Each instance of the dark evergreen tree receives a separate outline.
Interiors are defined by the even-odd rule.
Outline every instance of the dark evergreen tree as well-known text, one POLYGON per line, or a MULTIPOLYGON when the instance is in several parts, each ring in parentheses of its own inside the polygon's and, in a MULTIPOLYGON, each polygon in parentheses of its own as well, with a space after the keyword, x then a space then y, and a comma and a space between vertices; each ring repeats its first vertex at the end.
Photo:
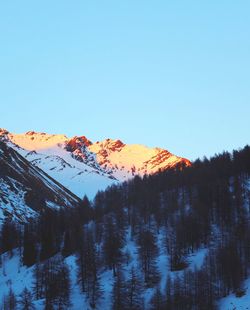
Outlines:
POLYGON ((12 289, 13 288, 10 288, 8 293, 7 296, 4 296, 3 305, 3 309, 6 310, 16 310, 17 304, 16 296, 15 295, 12 289))
POLYGON ((122 257, 122 253, 121 251, 123 244, 123 240, 122 233, 114 221, 114 217, 108 216, 105 223, 104 230, 104 236, 103 249, 104 257, 106 264, 109 268, 113 270, 113 275, 116 276, 116 272, 117 266, 120 262, 122 257))
POLYGON ((78 278, 82 291, 85 292, 89 300, 90 305, 92 308, 96 308, 98 300, 102 297, 102 291, 100 286, 98 270, 98 260, 96 248, 93 237, 92 231, 86 231, 83 235, 83 242, 82 247, 79 252, 77 261, 78 265, 78 278))
POLYGON ((126 296, 127 292, 126 289, 125 280, 121 269, 118 269, 117 272, 113 286, 112 299, 112 309, 115 310, 122 310, 126 309, 127 305, 127 300, 126 296))
POLYGON ((20 296, 20 298, 19 305, 21 310, 35 310, 35 306, 34 306, 32 293, 25 287, 25 288, 22 292, 20 296))
POLYGON ((12 250, 19 245, 19 236, 21 235, 19 231, 18 233, 17 226, 14 222, 13 222, 6 218, 3 223, 1 228, 0 241, 0 253, 7 252, 5 251, 10 251, 11 256, 12 254, 12 250))
POLYGON ((132 267, 129 274, 129 278, 127 282, 126 283, 127 289, 126 287, 127 294, 126 299, 127 297, 127 304, 125 308, 127 310, 127 309, 134 310, 139 310, 144 308, 142 296, 143 286, 138 276, 134 267, 132 267))
POLYGON ((33 275, 34 281, 33 291, 35 295, 35 299, 40 299, 44 297, 45 276, 44 275, 42 265, 37 262, 34 267, 33 271, 33 275))
POLYGON ((139 251, 141 263, 144 275, 144 280, 147 286, 152 286, 158 282, 159 278, 158 271, 156 265, 156 258, 158 253, 158 249, 156 243, 155 237, 153 233, 149 230, 142 230, 139 234, 138 239, 139 251))
POLYGON ((36 242, 35 238, 33 234, 32 227, 31 225, 25 225, 24 231, 23 242, 23 254, 22 256, 23 264, 29 267, 30 266, 31 266, 36 262, 37 258, 37 251, 36 242))
POLYGON ((53 309, 54 307, 57 309, 68 309, 70 305, 70 286, 69 271, 67 266, 61 257, 54 257, 53 259, 49 259, 43 266, 43 270, 45 277, 45 309, 53 309))
POLYGON ((154 310, 166 310, 166 303, 164 295, 162 294, 160 289, 161 288, 157 287, 155 292, 151 301, 151 309, 154 310))

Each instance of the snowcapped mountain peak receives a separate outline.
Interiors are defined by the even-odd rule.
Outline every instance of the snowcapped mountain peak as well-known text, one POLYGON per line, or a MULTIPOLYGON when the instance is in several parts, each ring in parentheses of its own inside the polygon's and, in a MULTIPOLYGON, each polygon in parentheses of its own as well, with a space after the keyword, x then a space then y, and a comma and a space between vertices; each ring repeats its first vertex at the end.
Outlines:
POLYGON ((59 144, 63 144, 69 139, 64 135, 60 134, 62 135, 48 134, 43 132, 39 132, 29 131, 24 134, 9 134, 8 136, 11 141, 15 144, 24 149, 31 151, 35 150, 36 151, 47 149, 57 146, 59 144))
POLYGON ((119 140, 115 140, 107 139, 102 142, 98 142, 91 145, 89 149, 96 154, 97 161, 100 165, 100 166, 112 171, 112 173, 118 180, 122 180, 130 178, 136 175, 154 174, 160 170, 165 170, 175 166, 180 163, 188 166, 191 163, 186 159, 176 156, 166 150, 158 148, 149 148, 140 144, 130 144, 132 145, 125 144, 119 140))
POLYGON ((50 134, 31 131, 21 134, 12 134, 5 130, 1 130, 0 135, 4 136, 4 140, 12 147, 33 164, 37 166, 74 193, 82 198, 86 193, 92 199, 97 191, 104 189, 111 184, 124 181, 137 175, 151 174, 174 167, 181 163, 187 166, 191 164, 188 160, 174 155, 168 151, 160 148, 151 148, 138 144, 126 144, 118 139, 107 139, 93 143, 85 136, 76 136, 69 138, 65 135, 50 134))

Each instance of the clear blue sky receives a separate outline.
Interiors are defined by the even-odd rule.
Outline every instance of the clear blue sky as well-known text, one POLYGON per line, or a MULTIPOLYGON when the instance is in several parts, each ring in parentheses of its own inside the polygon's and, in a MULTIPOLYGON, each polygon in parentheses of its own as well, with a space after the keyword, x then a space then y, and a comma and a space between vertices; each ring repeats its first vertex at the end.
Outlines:
POLYGON ((141 0, 111 1, 81 0, 77 1, 49 0, 38 1, 14 0, 0 2, 0 126, 14 132, 23 132, 28 130, 45 131, 52 133, 64 133, 68 135, 85 135, 94 141, 109 137, 122 139, 125 143, 138 143, 166 148, 175 153, 193 159, 205 155, 209 156, 219 151, 242 147, 250 141, 250 1, 221 0, 199 1, 170 0, 154 1, 141 0))

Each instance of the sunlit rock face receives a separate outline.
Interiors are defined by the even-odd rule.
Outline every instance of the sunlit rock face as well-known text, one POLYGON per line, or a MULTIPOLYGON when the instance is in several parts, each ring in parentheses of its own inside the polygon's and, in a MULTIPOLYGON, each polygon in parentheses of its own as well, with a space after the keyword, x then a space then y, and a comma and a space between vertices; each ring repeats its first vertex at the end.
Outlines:
POLYGON ((119 140, 107 139, 103 141, 94 143, 84 136, 77 136, 70 138, 62 134, 56 135, 31 131, 23 134, 14 134, 2 129, 0 135, 14 148, 29 161, 43 170, 74 193, 80 197, 86 194, 92 199, 98 190, 104 190, 107 186, 130 179, 136 175, 152 174, 166 170, 180 164, 187 166, 191 165, 189 160, 174 155, 166 150, 158 148, 149 148, 143 145, 137 144, 128 145, 119 140))
POLYGON ((125 144, 119 140, 115 140, 107 139, 102 142, 98 142, 91 145, 89 148, 92 152, 96 154, 96 157, 99 164, 106 169, 110 170, 115 177, 120 180, 127 179, 136 175, 154 174, 160 170, 165 170, 175 166, 180 163, 186 165, 190 165, 189 161, 180 157, 176 156, 165 150, 158 148, 149 148, 143 145, 136 144, 130 145, 125 144))

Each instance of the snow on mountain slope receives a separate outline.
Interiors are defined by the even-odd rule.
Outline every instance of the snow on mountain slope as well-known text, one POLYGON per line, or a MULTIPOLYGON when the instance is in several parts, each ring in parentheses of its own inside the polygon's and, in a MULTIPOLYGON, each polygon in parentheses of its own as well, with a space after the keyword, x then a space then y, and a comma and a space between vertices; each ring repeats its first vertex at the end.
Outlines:
POLYGON ((136 175, 154 174, 160 170, 165 170, 175 166, 180 163, 186 165, 190 165, 189 161, 183 158, 176 156, 165 150, 158 148, 148 148, 142 145, 127 145, 119 140, 115 140, 107 139, 102 142, 91 143, 85 136, 68 138, 64 135, 54 135, 43 133, 38 133, 31 131, 24 134, 12 134, 0 129, 0 136, 4 139, 22 155, 28 160, 37 166, 77 195, 82 198, 86 193, 92 199, 98 190, 103 190, 108 186, 115 183, 124 181, 136 175))
POLYGON ((30 164, 29 162, 13 149, 8 146, 4 142, 0 142, 0 222, 5 218, 11 218, 21 222, 27 221, 30 218, 35 217, 40 210, 45 207, 55 208, 66 207, 73 207, 79 203, 79 198, 70 192, 38 168, 30 164))
POLYGON ((117 179, 122 180, 127 179, 135 175, 139 175, 152 174, 158 172, 160 169, 163 170, 173 167, 182 162, 188 166, 190 164, 188 160, 178 157, 165 150, 158 148, 149 148, 143 145, 127 145, 123 144, 120 140, 112 140, 108 139, 102 142, 98 142, 89 146, 90 151, 91 151, 97 155, 97 160, 100 165, 106 169, 111 170, 113 174, 117 179))
POLYGON ((40 133, 29 132, 23 135, 16 135, 8 134, 5 138, 9 145, 17 151, 29 161, 38 167, 78 196, 82 198, 86 194, 92 199, 98 190, 103 190, 108 186, 112 184, 116 181, 112 176, 107 173, 97 164, 97 168, 93 163, 96 163, 89 153, 88 161, 86 162, 75 157, 77 153, 73 152, 67 151, 66 144, 69 140, 64 135, 51 135, 40 133))
MULTIPOLYGON (((25 287, 31 290, 34 282, 34 273, 35 265, 28 267, 22 265, 22 259, 20 249, 13 249, 13 255, 7 252, 0 255, 0 261, 3 263, 0 266, 0 302, 8 293, 11 287, 17 297, 18 298, 25 287)), ((77 276, 78 268, 76 261, 77 255, 71 255, 64 259, 64 260, 69 269, 70 275, 70 293, 71 305, 69 309, 73 310, 92 309, 89 304, 86 294, 82 293, 77 276)), ((160 277, 160 287, 162 292, 166 291, 166 284, 168 275, 173 279, 177 277, 182 277, 185 271, 170 271, 169 262, 169 257, 163 252, 164 246, 165 232, 161 230, 157 239, 157 244, 159 251, 159 255, 156 260, 157 265, 160 277)), ((128 281, 131 268, 135 268, 137 274, 143 278, 143 274, 141 273, 138 252, 135 241, 131 237, 131 227, 127 230, 125 246, 122 251, 128 254, 128 261, 123 263, 123 276, 128 281)), ((100 285, 103 293, 101 299, 98 301, 96 309, 112 309, 112 290, 114 283, 114 278, 112 270, 102 268, 99 274, 100 285)), ((201 250, 188 256, 189 263, 188 270, 200 269, 207 249, 201 249, 201 250)), ((152 309, 150 306, 150 301, 155 291, 155 288, 145 288, 142 293, 142 301, 144 305, 144 309, 152 309)), ((44 309, 44 299, 38 300, 33 300, 36 310, 44 309)), ((221 303, 228 306, 220 309, 234 309, 226 300, 221 303)), ((239 309, 248 309, 246 308, 236 308, 239 309)), ((35 299, 35 293, 32 297, 35 299)), ((22 307, 17 307, 18 310, 22 307)))

